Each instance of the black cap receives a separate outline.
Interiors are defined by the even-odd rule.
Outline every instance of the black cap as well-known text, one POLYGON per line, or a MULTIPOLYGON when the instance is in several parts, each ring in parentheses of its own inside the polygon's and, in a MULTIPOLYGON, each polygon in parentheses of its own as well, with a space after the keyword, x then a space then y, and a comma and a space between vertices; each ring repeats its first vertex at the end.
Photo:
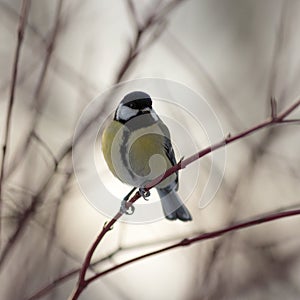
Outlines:
POLYGON ((121 103, 124 105, 129 106, 129 104, 134 106, 134 108, 141 109, 146 107, 150 107, 152 106, 152 102, 151 98, 147 93, 140 91, 135 91, 128 94, 122 99, 121 103))

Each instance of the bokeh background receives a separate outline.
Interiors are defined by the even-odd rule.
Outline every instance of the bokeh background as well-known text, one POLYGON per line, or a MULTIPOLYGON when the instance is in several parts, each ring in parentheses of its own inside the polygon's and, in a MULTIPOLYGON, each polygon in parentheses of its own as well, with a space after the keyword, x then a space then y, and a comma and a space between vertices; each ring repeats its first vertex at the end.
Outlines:
MULTIPOLYGON (((300 2, 296 0, 217 0, 113 1, 89 0, 28 1, 28 18, 24 27, 25 32, 20 54, 16 84, 12 86, 12 73, 17 42, 19 18, 23 1, 0 0, 0 145, 4 145, 8 104, 11 91, 15 92, 1 194, 2 209, 1 216, 0 299, 11 300, 28 299, 43 287, 72 270, 79 268, 89 247, 108 218, 96 211, 82 195, 73 172, 72 159, 72 140, 76 124, 85 106, 94 98, 118 82, 145 77, 155 77, 178 81, 205 97, 218 116, 225 134, 234 134, 256 124, 270 115, 270 98, 276 97, 279 111, 299 97, 300 54, 300 2)), ((226 235, 221 238, 166 252, 130 265, 97 280, 82 293, 81 299, 300 299, 299 218, 295 217, 226 235)), ((187 204, 193 215, 193 222, 185 223, 163 220, 150 224, 136 225, 118 222, 105 238, 96 252, 94 260, 101 261, 88 271, 90 275, 128 259, 198 233, 220 228, 233 222, 270 212, 299 206, 300 150, 299 123, 270 128, 239 141, 227 147, 226 171, 221 185, 213 201, 203 209, 198 208, 198 199, 209 171, 209 157, 203 160, 198 188, 193 191, 187 204)), ((77 274, 57 285, 40 299, 67 299, 76 284, 77 274)), ((197 132, 188 118, 181 121, 197 139, 197 132)), ((183 182, 190 182, 189 172, 182 171, 183 182)), ((104 165, 100 168, 104 177, 109 172, 104 165)), ((115 106, 120 99, 111 99, 109 104, 115 106)), ((108 116, 103 102, 103 119, 108 116)), ((299 119, 299 111, 292 115, 299 119)), ((195 170, 199 164, 189 166, 195 170)))

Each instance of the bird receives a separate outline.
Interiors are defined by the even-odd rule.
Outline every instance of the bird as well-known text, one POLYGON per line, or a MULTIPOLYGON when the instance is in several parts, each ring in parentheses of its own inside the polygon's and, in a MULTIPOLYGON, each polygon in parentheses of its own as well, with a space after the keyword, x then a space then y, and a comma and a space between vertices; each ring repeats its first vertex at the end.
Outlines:
MULTIPOLYGON (((130 215, 126 202, 134 191, 138 189, 141 195, 146 199, 151 195, 145 188, 146 184, 161 175, 168 169, 176 164, 176 160, 172 144, 169 130, 157 114, 152 106, 152 100, 149 94, 141 91, 134 91, 125 95, 115 110, 113 117, 103 131, 101 141, 103 155, 109 169, 120 181, 133 187, 127 196, 122 200, 121 211, 130 215)), ((163 213, 166 219, 171 220, 191 221, 192 217, 189 211, 182 201, 177 192, 179 185, 178 171, 155 186, 161 201, 163 213)))

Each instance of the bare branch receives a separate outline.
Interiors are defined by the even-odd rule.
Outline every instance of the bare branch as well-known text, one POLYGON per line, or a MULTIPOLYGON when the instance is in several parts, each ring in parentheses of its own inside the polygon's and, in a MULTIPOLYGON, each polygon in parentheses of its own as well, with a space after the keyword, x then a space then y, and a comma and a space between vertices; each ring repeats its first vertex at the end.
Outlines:
POLYGON ((287 120, 282 120, 281 123, 290 124, 295 125, 299 125, 300 123, 300 119, 291 119, 287 120))
POLYGON ((278 65, 279 58, 281 54, 283 45, 284 45, 284 37, 285 27, 289 3, 287 2, 282 2, 282 6, 280 14, 278 28, 275 32, 276 33, 275 42, 272 55, 272 59, 270 69, 270 75, 268 84, 267 89, 267 99, 269 99, 274 92, 274 88, 275 88, 277 83, 278 65))
POLYGON ((90 284, 97 279, 111 272, 116 270, 129 264, 154 255, 162 253, 175 248, 188 246, 201 241, 212 239, 219 237, 231 232, 236 231, 247 228, 256 226, 264 223, 268 223, 276 220, 290 217, 300 215, 300 209, 294 209, 296 210, 286 211, 282 212, 270 213, 262 217, 255 218, 249 221, 240 222, 236 224, 217 230, 210 232, 204 233, 192 238, 186 238, 177 243, 143 255, 133 258, 106 270, 91 277, 86 281, 86 285, 90 284))
MULTIPOLYGON (((34 94, 36 102, 36 112, 34 117, 32 121, 30 133, 27 139, 25 147, 22 149, 22 153, 24 156, 24 151, 27 151, 29 145, 33 134, 34 128, 38 120, 38 112, 41 107, 41 104, 39 100, 42 86, 44 81, 49 64, 51 56, 53 52, 54 46, 58 31, 59 27, 59 19, 63 0, 59 0, 57 7, 55 18, 55 22, 51 37, 49 42, 45 59, 43 65, 40 77, 34 94)), ((0 269, 7 255, 17 240, 20 234, 25 230, 24 225, 28 222, 29 218, 35 211, 38 205, 41 193, 38 193, 37 196, 33 197, 32 203, 29 206, 22 214, 19 224, 15 231, 9 239, 3 250, 1 254, 0 261, 0 269)), ((18 45, 21 43, 23 38, 29 4, 29 1, 24 0, 23 5, 23 11, 20 16, 26 16, 26 17, 21 17, 20 21, 18 45)), ((17 49, 14 70, 14 74, 12 84, 12 98, 10 109, 11 110, 13 102, 16 79, 17 66, 20 49, 20 45, 17 49)), ((51 180, 52 179, 48 178, 45 183, 44 187, 48 185, 51 180)), ((0 185, 0 197, 1 195, 1 184, 3 181, 3 174, 2 175, 0 185)), ((1 173, 3 173, 4 165, 4 163, 2 163, 1 173)), ((3 149, 6 149, 6 142, 5 145, 3 149)), ((10 119, 11 111, 9 115, 9 121, 10 119)), ((7 129, 7 138, 9 129, 7 129)), ((42 187, 42 192, 44 191, 42 187)), ((5 154, 3 157, 5 158, 5 154)), ((55 168, 57 168, 57 164, 55 168)))
POLYGON ((171 51, 172 55, 175 55, 185 68, 186 68, 193 73, 195 78, 200 81, 202 76, 207 83, 214 94, 215 94, 212 100, 216 101, 219 107, 230 117, 228 121, 232 123, 234 129, 238 129, 243 122, 240 117, 233 108, 232 105, 222 91, 220 87, 207 69, 200 61, 198 57, 191 52, 186 45, 182 42, 173 34, 169 31, 166 31, 164 41, 166 41, 171 51))
POLYGON ((33 100, 34 98, 35 110, 34 115, 32 118, 29 131, 28 136, 23 146, 20 150, 15 156, 14 161, 15 162, 8 171, 9 175, 16 168, 20 159, 25 156, 24 154, 28 151, 31 140, 35 128, 39 120, 40 113, 42 110, 45 103, 41 101, 41 94, 49 67, 54 51, 57 38, 61 24, 60 20, 63 0, 58 0, 55 16, 54 24, 50 34, 49 40, 46 43, 46 53, 43 62, 41 71, 34 93, 33 100))
MULTIPOLYGON (((71 65, 62 58, 52 53, 52 60, 53 62, 51 66, 52 70, 60 77, 69 84, 78 86, 79 85, 84 86, 84 90, 87 96, 91 95, 85 90, 92 91, 99 91, 99 86, 91 82, 71 65)), ((34 49, 42 49, 47 48, 49 44, 50 36, 53 36, 53 32, 52 28, 45 38, 44 35, 40 32, 39 28, 37 28, 27 20, 27 24, 26 28, 27 34, 31 34, 33 38, 37 39, 39 41, 39 45, 34 49)), ((33 73, 40 65, 40 60, 36 60, 36 61, 32 63, 28 63, 28 67, 24 66, 23 73, 19 73, 16 84, 20 84, 27 78, 29 74, 33 73)), ((14 22, 19 16, 18 12, 12 7, 8 4, 4 2, 0 2, 0 6, 2 10, 6 12, 7 14, 12 20, 14 22)), ((2 81, 0 84, 0 91, 4 90, 11 80, 7 81, 2 81)), ((62 19, 60 22, 60 30, 64 29, 65 23, 62 19)), ((72 13, 74 17, 74 9, 68 11, 63 15, 65 16, 72 13)), ((76 6, 80 6, 81 2, 78 2, 76 6)), ((36 53, 40 55, 40 52, 36 52, 36 53)))
POLYGON ((277 117, 277 102, 275 98, 271 97, 270 101, 271 109, 271 117, 272 119, 276 119, 277 117))
MULTIPOLYGON (((132 250, 135 250, 151 246, 160 245, 163 243, 173 243, 178 240, 183 238, 178 236, 169 239, 165 239, 152 242, 140 243, 134 245, 123 247, 121 246, 117 248, 104 257, 96 260, 97 261, 92 262, 89 268, 93 269, 98 266, 102 263, 112 259, 112 258, 118 254, 132 250)), ((48 294, 51 290, 55 288, 60 284, 62 284, 71 279, 80 272, 81 268, 79 267, 66 272, 65 274, 55 279, 49 284, 44 287, 28 298, 27 300, 35 300, 40 298, 48 294)), ((194 235, 200 234, 199 232, 195 232, 194 235)), ((70 256, 69 252, 67 256, 70 256)))
MULTIPOLYGON (((26 226, 30 220, 30 218, 36 211, 36 210, 40 204, 41 199, 49 187, 56 172, 54 171, 47 177, 37 193, 32 197, 32 201, 31 203, 22 214, 19 221, 16 229, 12 235, 9 239, 2 252, 0 258, 0 270, 3 266, 3 264, 8 255, 11 251, 19 237, 26 230, 26 226)), ((71 153, 68 146, 67 148, 63 149, 62 153, 58 156, 57 161, 60 162, 67 156, 71 153)))
POLYGON ((52 159, 54 164, 54 168, 56 169, 58 165, 58 162, 55 156, 49 147, 46 143, 46 142, 42 140, 42 139, 36 132, 32 132, 32 138, 36 139, 36 140, 46 151, 50 156, 52 159))
MULTIPOLYGON (((124 79, 124 77, 127 72, 141 52, 141 44, 142 40, 146 33, 148 33, 150 29, 154 26, 159 25, 160 27, 158 31, 151 37, 155 39, 160 35, 162 31, 165 27, 160 24, 164 24, 164 21, 168 14, 169 14, 180 4, 186 0, 173 0, 157 12, 156 6, 152 11, 150 15, 147 18, 142 25, 138 25, 137 16, 132 2, 128 0, 129 9, 131 13, 131 16, 135 18, 134 23, 135 21, 136 27, 136 31, 133 43, 129 47, 127 54, 116 76, 115 83, 117 83, 124 79)), ((160 4, 160 2, 157 3, 160 4)))
MULTIPOLYGON (((55 17, 53 30, 52 30, 51 34, 46 50, 46 55, 43 64, 41 72, 34 95, 34 98, 36 102, 36 115, 38 114, 41 109, 41 105, 42 105, 40 96, 44 81, 45 81, 46 76, 49 65, 55 46, 56 41, 60 26, 60 17, 62 6, 63 0, 58 0, 55 17)), ((36 116, 33 121, 36 122, 36 116)), ((34 123, 32 127, 36 127, 34 123)))
MULTIPOLYGON (((160 176, 151 181, 147 186, 146 184, 145 190, 148 191, 154 187, 168 177, 174 173, 184 168, 193 162, 206 155, 220 148, 237 140, 241 139, 262 129, 276 124, 281 124, 282 120, 286 117, 297 108, 300 104, 300 98, 297 101, 285 110, 275 119, 272 118, 262 122, 259 124, 234 136, 229 135, 229 136, 220 142, 208 147, 197 153, 181 161, 165 172, 163 176, 160 176)), ((79 279, 76 287, 69 299, 75 300, 79 297, 82 292, 87 286, 90 282, 91 283, 94 279, 85 280, 85 276, 91 262, 92 257, 96 249, 108 231, 110 231, 113 226, 118 219, 120 219, 124 212, 119 211, 104 227, 92 245, 87 254, 83 263, 82 268, 79 275, 79 279)), ((128 208, 141 197, 138 191, 127 203, 127 208, 128 208)), ((226 230, 221 230, 222 234, 229 231, 226 230)), ((167 248, 164 251, 174 248, 173 246, 167 248)), ((251 223, 259 224, 252 220, 251 223)), ((155 254, 160 253, 160 252, 155 252, 155 254)), ((300 213, 298 210, 296 214, 300 213)), ((250 224, 245 227, 251 226, 250 224)), ((135 261, 134 258, 131 262, 135 261)), ((216 237, 213 234, 212 237, 216 237)), ((189 245, 189 239, 187 242, 189 245)), ((235 229, 231 229, 230 231, 235 229)))
POLYGON ((132 19, 134 23, 134 25, 136 28, 136 30, 139 26, 138 23, 138 19, 136 11, 135 6, 132 0, 126 0, 126 2, 128 9, 129 12, 131 17, 131 21, 132 19))
POLYGON ((10 87, 10 96, 8 105, 8 109, 6 117, 6 121, 4 139, 4 143, 2 149, 2 160, 0 174, 0 242, 1 240, 1 226, 2 204, 2 195, 4 176, 4 172, 6 161, 7 148, 9 141, 9 136, 11 123, 12 113, 15 97, 16 84, 18 73, 19 57, 20 59, 21 48, 23 41, 26 25, 30 4, 30 0, 23 0, 22 5, 21 11, 19 19, 18 31, 17 32, 18 36, 13 65, 11 86, 10 87))
POLYGON ((59 213, 59 209, 63 200, 65 196, 69 190, 69 184, 72 178, 73 174, 73 172, 69 172, 66 176, 62 185, 62 189, 60 194, 55 200, 55 204, 54 213, 51 222, 49 235, 48 242, 49 247, 47 247, 47 249, 51 250, 51 246, 56 233, 55 230, 56 232, 57 221, 59 213))

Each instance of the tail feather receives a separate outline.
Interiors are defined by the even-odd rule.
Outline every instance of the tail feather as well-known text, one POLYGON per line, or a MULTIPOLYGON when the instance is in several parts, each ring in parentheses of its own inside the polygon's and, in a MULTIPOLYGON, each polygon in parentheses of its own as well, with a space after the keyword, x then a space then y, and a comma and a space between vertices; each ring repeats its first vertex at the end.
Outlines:
POLYGON ((179 219, 183 221, 188 221, 192 220, 192 217, 189 211, 182 201, 177 193, 173 188, 173 190, 167 189, 157 189, 159 195, 161 199, 162 206, 165 217, 169 220, 174 220, 179 219))

